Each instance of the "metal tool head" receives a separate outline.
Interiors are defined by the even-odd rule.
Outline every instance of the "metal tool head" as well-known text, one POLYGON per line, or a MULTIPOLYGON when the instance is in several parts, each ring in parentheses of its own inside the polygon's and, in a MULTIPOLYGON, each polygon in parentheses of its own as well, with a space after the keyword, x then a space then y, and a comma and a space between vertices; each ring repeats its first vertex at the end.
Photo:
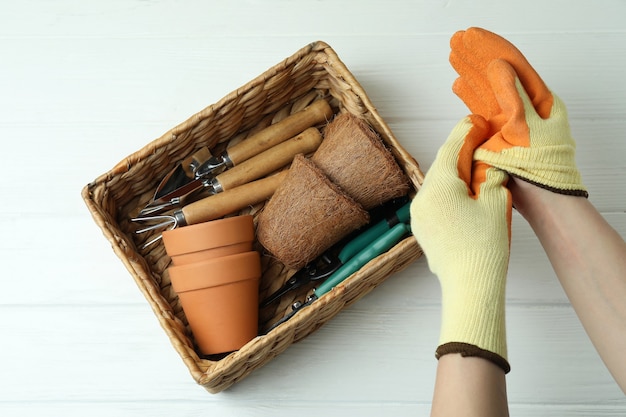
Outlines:
POLYGON ((178 201, 171 201, 183 196, 194 188, 189 184, 198 178, 196 174, 197 169, 208 160, 212 158, 211 152, 207 147, 203 147, 179 163, 170 171, 166 174, 158 185, 152 199, 140 213, 141 216, 151 215, 165 211, 173 207, 179 203, 178 201))
POLYGON ((297 301, 292 304, 292 310, 283 317, 269 327, 265 333, 266 334, 270 332, 277 327, 290 319, 296 314, 304 308, 311 305, 315 301, 319 298, 314 294, 312 294, 306 297, 305 302, 297 301))
POLYGON ((210 194, 214 193, 215 189, 214 182, 209 179, 195 179, 170 193, 150 202, 139 213, 139 217, 151 216, 157 214, 179 207, 192 201, 198 198, 202 190, 209 189, 210 194))
MULTIPOLYGON (((135 234, 141 234, 156 230, 166 231, 167 230, 171 230, 177 227, 185 225, 184 217, 181 212, 176 212, 172 215, 159 215, 138 217, 130 219, 133 222, 149 223, 156 222, 145 227, 139 229, 135 231, 135 234)), ((142 245, 140 249, 144 249, 159 241, 163 236, 159 233, 158 235, 142 245)))
POLYGON ((153 201, 157 200, 166 195, 181 187, 189 182, 193 179, 188 176, 187 173, 182 164, 178 164, 175 168, 170 171, 161 181, 157 187, 152 200, 153 201))
POLYGON ((233 166, 231 161, 226 152, 225 152, 218 156, 213 156, 205 161, 196 168, 195 173, 196 178, 202 178, 211 177, 217 175, 222 172, 226 169, 233 166))
POLYGON ((333 255, 327 253, 322 255, 314 261, 299 270, 287 280, 285 284, 261 302, 258 307, 263 308, 268 306, 279 299, 286 294, 312 282, 319 281, 325 279, 338 269, 341 265, 341 261, 333 255))
MULTIPOLYGON (((143 208, 139 213, 138 218, 143 218, 159 214, 174 208, 179 205, 178 199, 174 199, 160 204, 152 203, 143 208)), ((130 219, 133 220, 138 220, 136 219, 130 219)))

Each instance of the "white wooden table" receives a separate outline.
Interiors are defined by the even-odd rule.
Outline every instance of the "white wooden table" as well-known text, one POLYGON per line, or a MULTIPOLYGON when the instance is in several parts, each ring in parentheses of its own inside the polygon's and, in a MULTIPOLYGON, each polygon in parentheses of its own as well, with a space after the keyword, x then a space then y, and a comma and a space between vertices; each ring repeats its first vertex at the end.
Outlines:
MULTIPOLYGON (((288 1, 125 1, 3 1, 0 10, 0 127, 3 161, 0 165, 2 286, 0 302, 0 416, 154 416, 428 415, 436 366, 433 354, 439 331, 439 285, 422 258, 332 320, 327 325, 224 393, 212 396, 195 384, 132 280, 92 220, 81 199, 81 188, 127 155, 310 42, 319 39, 329 43, 355 75, 403 145, 427 170, 448 132, 468 111, 449 89, 455 76, 447 61, 449 38, 455 31, 476 25, 498 32, 515 43, 569 107, 572 130, 578 142, 577 160, 594 203, 623 237, 626 233, 626 23, 626 2, 615 0, 597 2, 529 0, 523 1, 288 1)), ((512 369, 507 381, 513 416, 626 416, 626 400, 590 344, 531 229, 515 214, 507 302, 508 339, 512 369)))

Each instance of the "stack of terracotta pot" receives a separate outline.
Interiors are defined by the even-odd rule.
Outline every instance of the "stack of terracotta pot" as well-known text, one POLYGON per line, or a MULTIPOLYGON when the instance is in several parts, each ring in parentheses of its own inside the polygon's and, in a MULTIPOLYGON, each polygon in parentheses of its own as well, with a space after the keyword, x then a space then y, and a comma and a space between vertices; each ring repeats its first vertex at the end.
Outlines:
POLYGON ((167 253, 172 258, 172 265, 168 268, 173 288, 178 295, 190 327, 200 351, 207 356, 237 350, 258 335, 258 292, 261 273, 260 254, 252 249, 255 234, 252 216, 244 215, 202 223, 172 230, 163 233, 163 240, 167 253))

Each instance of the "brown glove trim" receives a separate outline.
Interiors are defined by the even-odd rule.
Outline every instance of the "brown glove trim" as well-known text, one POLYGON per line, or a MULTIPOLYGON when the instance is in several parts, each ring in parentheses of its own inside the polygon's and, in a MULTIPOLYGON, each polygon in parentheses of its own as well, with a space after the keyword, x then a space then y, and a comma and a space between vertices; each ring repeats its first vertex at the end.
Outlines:
POLYGON ((457 353, 464 357, 479 357, 487 360, 493 363, 502 369, 505 373, 505 374, 510 372, 510 366, 507 360, 497 354, 480 348, 471 344, 459 342, 450 342, 439 346, 436 351, 435 355, 437 359, 447 354, 453 353, 457 353))
POLYGON ((588 198, 588 192, 585 190, 565 190, 556 188, 543 184, 531 180, 518 175, 509 173, 509 175, 539 187, 555 193, 572 196, 577 196, 581 197, 588 198))

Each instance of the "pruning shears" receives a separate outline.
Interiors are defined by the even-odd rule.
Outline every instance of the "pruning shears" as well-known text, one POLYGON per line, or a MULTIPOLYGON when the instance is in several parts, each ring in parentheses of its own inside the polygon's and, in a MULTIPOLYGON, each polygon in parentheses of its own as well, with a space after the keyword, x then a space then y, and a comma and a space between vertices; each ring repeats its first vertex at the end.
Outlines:
POLYGON ((285 285, 266 299, 260 306, 267 306, 288 292, 311 282, 323 281, 304 302, 297 301, 292 306, 292 311, 271 326, 268 332, 288 320, 299 311, 310 305, 316 300, 331 290, 371 260, 392 248, 405 236, 410 233, 409 218, 409 210, 410 202, 406 204, 396 211, 392 217, 380 221, 356 237, 343 247, 334 258, 327 254, 322 255, 318 260, 300 270, 289 279, 285 285))

